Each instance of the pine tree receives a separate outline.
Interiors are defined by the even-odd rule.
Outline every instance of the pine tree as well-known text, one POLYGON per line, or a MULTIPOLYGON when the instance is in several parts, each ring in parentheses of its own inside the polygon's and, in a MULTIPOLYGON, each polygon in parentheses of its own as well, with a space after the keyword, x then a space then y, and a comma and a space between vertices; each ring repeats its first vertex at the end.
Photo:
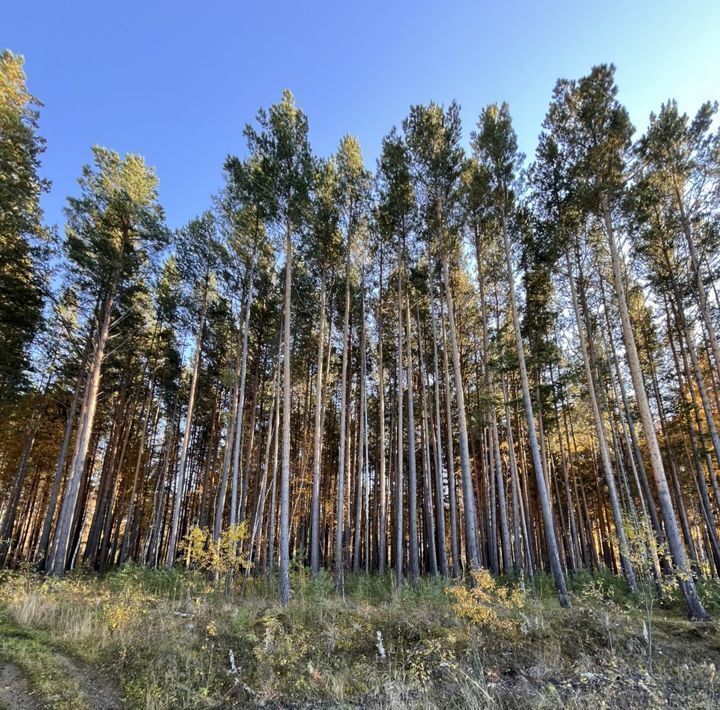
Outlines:
POLYGON ((80 179, 81 197, 68 199, 65 248, 69 260, 74 264, 84 289, 95 296, 95 305, 92 317, 94 333, 74 452, 59 517, 56 525, 50 569, 54 575, 62 575, 67 565, 72 523, 85 466, 95 416, 103 359, 113 320, 114 306, 119 293, 136 277, 151 252, 166 241, 163 212, 157 200, 157 178, 139 156, 129 155, 124 158, 110 150, 96 146, 93 150, 95 166, 85 166, 80 179))
POLYGON ((522 159, 517 148, 517 140, 513 129, 507 104, 501 106, 491 105, 482 112, 478 125, 478 131, 473 137, 473 146, 479 158, 487 167, 491 180, 493 205, 499 219, 501 234, 505 255, 512 321, 527 428, 537 491, 544 524, 544 532, 550 566, 561 605, 570 606, 565 579, 561 564, 549 492, 538 440, 530 391, 517 302, 509 223, 512 217, 514 197, 513 188, 515 173, 522 159))
POLYGON ((450 274, 450 263, 456 256, 459 245, 458 215, 457 215, 461 174, 464 162, 464 154, 460 145, 461 124, 458 105, 453 102, 447 109, 435 104, 411 107, 410 113, 403 125, 413 162, 414 176, 420 187, 425 217, 428 221, 433 252, 439 256, 444 301, 447 313, 448 331, 456 396, 465 528, 465 548, 468 568, 472 571, 480 567, 477 522, 472 478, 463 376, 461 367, 454 299, 450 274))
POLYGON ((272 105, 267 113, 261 109, 257 116, 259 131, 248 125, 245 130, 249 147, 259 163, 263 174, 268 175, 268 217, 270 222, 284 232, 285 273, 284 286, 283 361, 280 508, 280 599, 283 604, 288 604, 291 594, 289 574, 290 520, 290 470, 291 404, 292 383, 291 378, 291 309, 293 237, 306 223, 314 170, 314 165, 308 140, 308 122, 304 113, 295 106, 294 96, 286 90, 280 103, 272 105))
POLYGON ((614 66, 601 65, 594 68, 589 75, 575 82, 561 81, 556 87, 554 101, 573 176, 578 186, 577 193, 582 205, 598 219, 604 230, 611 257, 613 287, 619 310, 624 344, 642 427, 648 448, 650 464, 656 487, 669 547, 691 618, 706 618, 706 613, 697 594, 678 526, 641 368, 633 326, 629 314, 622 260, 616 232, 616 214, 621 204, 626 182, 626 163, 633 129, 627 112, 617 100, 617 88, 614 82, 614 66))
POLYGON ((0 55, 0 174, 4 175, 0 183, 0 339, 3 343, 2 367, 0 371, 0 403, 10 401, 26 383, 26 371, 29 365, 27 349, 40 326, 46 284, 41 265, 48 234, 42 223, 40 196, 49 189, 49 182, 39 177, 40 157, 45 147, 44 140, 37 135, 39 102, 27 90, 22 57, 5 50, 0 55))

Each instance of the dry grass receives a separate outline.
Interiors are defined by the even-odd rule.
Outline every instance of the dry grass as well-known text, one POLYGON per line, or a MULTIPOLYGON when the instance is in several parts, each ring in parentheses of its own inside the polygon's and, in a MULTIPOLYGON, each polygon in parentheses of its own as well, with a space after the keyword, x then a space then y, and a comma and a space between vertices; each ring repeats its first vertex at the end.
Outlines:
POLYGON ((295 597, 285 609, 275 602, 276 594, 264 579, 240 581, 228 596, 211 587, 204 576, 129 568, 103 577, 79 574, 59 581, 18 574, 4 576, 0 588, 4 657, 19 664, 40 693, 48 692, 37 664, 19 661, 33 649, 52 667, 55 650, 113 671, 129 708, 199 708, 247 706, 422 708, 464 708, 715 707, 717 703, 715 670, 720 662, 720 635, 715 624, 691 624, 673 607, 657 610, 652 674, 647 663, 640 602, 620 595, 612 585, 576 585, 575 605, 562 611, 552 595, 519 598, 488 586, 481 596, 449 594, 441 581, 425 581, 416 589, 393 590, 389 578, 350 578, 344 598, 335 594, 327 576, 314 581, 299 573, 294 580, 295 597), (491 612, 458 607, 457 600, 493 606, 491 612))

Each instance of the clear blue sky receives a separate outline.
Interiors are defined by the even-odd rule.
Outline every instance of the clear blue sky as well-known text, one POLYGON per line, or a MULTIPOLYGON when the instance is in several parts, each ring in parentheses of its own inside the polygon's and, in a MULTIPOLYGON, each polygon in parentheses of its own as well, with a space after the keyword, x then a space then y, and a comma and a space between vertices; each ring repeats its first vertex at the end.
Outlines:
POLYGON ((66 195, 77 192, 76 179, 93 143, 143 155, 158 171, 161 197, 171 226, 178 226, 208 206, 209 198, 221 184, 221 165, 227 153, 245 153, 241 127, 262 107, 278 100, 283 88, 290 88, 309 117, 313 149, 322 156, 332 152, 345 132, 356 135, 373 170, 382 136, 404 117, 411 103, 457 99, 462 106, 465 132, 469 134, 484 104, 508 100, 523 151, 531 155, 556 78, 578 77, 598 62, 615 62, 621 97, 637 127, 644 127, 649 112, 670 96, 678 99, 681 109, 693 113, 702 100, 720 98, 720 2, 714 0, 501 1, 356 0, 273 2, 230 0, 93 0, 24 0, 6 4, 0 12, 0 46, 25 55, 30 90, 44 102, 40 128, 48 143, 42 171, 54 184, 44 203, 47 221, 60 224, 66 195))

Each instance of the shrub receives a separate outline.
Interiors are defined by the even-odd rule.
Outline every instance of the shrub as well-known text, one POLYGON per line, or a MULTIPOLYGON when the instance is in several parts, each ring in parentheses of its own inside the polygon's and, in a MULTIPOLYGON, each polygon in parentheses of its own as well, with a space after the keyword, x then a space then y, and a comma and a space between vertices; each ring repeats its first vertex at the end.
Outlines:
POLYGON ((492 632, 511 632, 517 628, 517 622, 511 615, 512 611, 522 606, 525 602, 525 594, 520 589, 500 586, 486 568, 472 572, 472 586, 468 588, 465 584, 453 585, 447 589, 447 593, 454 599, 452 606, 455 615, 466 620, 472 624, 481 626, 492 632))
POLYGON ((231 526, 221 532, 219 539, 215 540, 209 529, 197 527, 192 528, 184 539, 183 546, 187 566, 213 573, 214 578, 248 569, 251 564, 248 557, 247 553, 241 552, 241 544, 248 536, 248 524, 244 521, 239 524, 231 526))

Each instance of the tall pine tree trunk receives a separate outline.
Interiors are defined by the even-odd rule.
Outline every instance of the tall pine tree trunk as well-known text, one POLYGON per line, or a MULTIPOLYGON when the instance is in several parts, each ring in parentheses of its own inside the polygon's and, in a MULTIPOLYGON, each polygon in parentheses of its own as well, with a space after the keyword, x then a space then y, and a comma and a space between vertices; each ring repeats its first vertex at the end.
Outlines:
POLYGON ((387 536, 387 494, 386 471, 386 452, 384 370, 383 341, 384 334, 383 299, 383 253, 381 249, 380 260, 379 299, 377 320, 378 324, 378 373, 377 377, 378 399, 378 475, 379 480, 378 525, 378 572, 384 575, 386 566, 387 536))
POLYGON ((52 558, 49 569, 53 575, 60 576, 64 573, 68 559, 74 520, 94 422, 103 360, 110 328, 116 286, 113 284, 103 302, 89 370, 87 377, 74 453, 53 542, 52 558))
POLYGON ((190 390, 179 459, 172 519, 165 564, 170 568, 174 565, 180 527, 181 507, 184 491, 189 447, 198 378, 199 376, 200 362, 209 294, 206 279, 206 283, 204 288, 193 360, 190 390))
POLYGON ((326 307, 326 279, 324 269, 321 275, 318 344, 317 353, 317 362, 313 443, 313 473, 311 511, 310 551, 311 571, 313 576, 317 575, 320 569, 320 495, 322 452, 322 416, 324 396, 323 381, 323 366, 325 313, 326 307))
POLYGON ((350 240, 349 235, 346 248, 345 283, 345 301, 343 323, 343 348, 341 378, 341 400, 337 487, 336 514, 335 556, 334 583, 337 590, 344 588, 344 563, 343 554, 345 478, 346 468, 346 452, 348 440, 348 371, 350 351, 350 335, 349 331, 350 321, 350 240))
POLYGON ((443 359, 445 402, 446 426, 448 486, 450 509, 451 550, 452 564, 452 575, 454 579, 460 577, 461 569, 458 518, 454 448, 452 418, 452 404, 451 385, 445 319, 441 312, 441 333, 443 349, 443 359))
POLYGON ((546 482, 536 430, 524 353, 524 349, 520 327, 516 296, 510 243, 505 216, 503 214, 502 225, 502 233, 506 264, 514 337, 518 361, 518 366, 531 454, 535 475, 538 500, 543 519, 546 547, 550 566, 561 606, 566 607, 570 606, 565 579, 560 559, 550 498, 546 482))
MULTIPOLYGON (((604 476, 607 487, 620 550, 621 562, 625 578, 632 592, 636 591, 637 586, 624 527, 620 505, 615 482, 615 478, 605 435, 605 431, 596 394, 596 389, 590 360, 589 349, 583 331, 579 305, 573 272, 569 256, 565 255, 572 301, 578 335, 593 419, 600 453, 600 457, 604 476)), ((591 339, 591 333, 587 332, 587 337, 591 339)))
POLYGON ((37 562, 44 568, 48 564, 46 560, 55 511, 63 479, 78 406, 82 390, 82 385, 88 359, 94 338, 88 336, 80 364, 70 407, 67 416, 61 447, 55 465, 55 471, 44 519, 43 527, 36 555, 37 562))
POLYGON ((443 242, 442 249, 442 272, 448 322, 448 330, 453 368, 458 421, 458 436, 459 440, 464 512, 465 536, 465 544, 467 563, 470 570, 479 569, 480 563, 478 546, 474 491, 473 490, 464 395, 464 390, 458 343, 453 300, 450 282, 448 256, 443 242))
POLYGON ((286 227, 285 249, 286 253, 284 301, 283 364, 283 401, 282 424, 280 503, 279 569, 279 588, 281 604, 286 605, 290 600, 291 591, 289 574, 290 558, 289 550, 290 544, 290 476, 291 414, 291 393, 292 389, 290 359, 291 355, 290 338, 291 313, 292 265, 292 250, 291 227, 289 221, 286 227))
POLYGON ((608 205, 602 205, 604 221, 611 255, 613 284, 618 302, 624 343, 642 426, 645 436, 651 465, 671 556, 677 569, 679 583, 685 598, 688 614, 693 619, 707 619, 707 614, 697 593, 681 537, 668 485, 658 441, 645 387, 635 340, 626 300, 619 253, 608 205))
POLYGON ((398 587, 403 583, 404 540, 403 517, 403 416, 403 350, 402 299, 400 259, 398 259, 397 274, 397 338, 396 361, 397 365, 396 384, 396 452, 395 491, 396 495, 395 508, 395 579, 398 587))
POLYGON ((418 535, 417 492, 416 443, 416 437, 414 411, 414 397, 412 353, 412 324, 409 303, 409 289, 405 296, 405 317, 407 332, 406 343, 407 401, 408 415, 407 419, 408 449, 408 534, 409 572, 411 583, 415 586, 419 580, 419 550, 418 535))
POLYGON ((439 571, 446 579, 448 576, 448 562, 447 558, 444 495, 442 432, 440 401, 440 384, 437 341, 436 321, 432 283, 428 274, 428 287, 430 322, 432 334, 433 352, 433 384, 434 428, 435 478, 437 547, 439 571))

